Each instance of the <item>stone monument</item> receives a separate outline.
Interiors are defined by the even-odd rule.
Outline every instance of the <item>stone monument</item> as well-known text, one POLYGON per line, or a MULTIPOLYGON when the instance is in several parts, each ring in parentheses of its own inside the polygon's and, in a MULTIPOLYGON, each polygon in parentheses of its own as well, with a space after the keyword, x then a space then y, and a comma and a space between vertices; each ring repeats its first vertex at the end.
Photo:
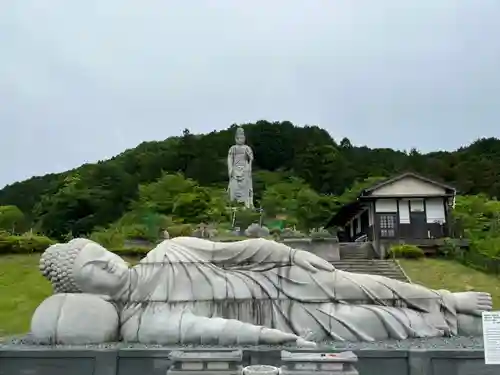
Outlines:
POLYGON ((245 144, 245 136, 243 128, 240 127, 236 129, 235 144, 229 149, 227 161, 229 181, 228 189, 230 201, 243 203, 248 208, 253 208, 253 188, 252 175, 253 151, 249 146, 245 144))
POLYGON ((358 274, 338 270, 325 260, 309 252, 290 248, 284 244, 260 238, 228 243, 217 242, 191 237, 178 237, 164 241, 151 251, 136 265, 131 267, 120 257, 88 239, 76 239, 49 247, 41 256, 40 267, 42 274, 52 283, 56 294, 45 300, 34 313, 32 320, 32 336, 41 343, 84 344, 116 340, 160 345, 181 344, 230 346, 235 345, 284 344, 311 347, 316 343, 335 340, 368 341, 463 335, 481 335, 481 313, 492 309, 491 295, 480 292, 451 293, 445 290, 437 290, 376 275, 358 274))

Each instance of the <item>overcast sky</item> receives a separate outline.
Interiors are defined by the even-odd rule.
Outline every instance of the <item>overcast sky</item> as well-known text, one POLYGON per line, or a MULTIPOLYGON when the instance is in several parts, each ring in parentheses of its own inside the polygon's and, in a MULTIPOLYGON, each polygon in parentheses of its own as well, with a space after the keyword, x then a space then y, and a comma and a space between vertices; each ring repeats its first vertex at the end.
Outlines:
POLYGON ((228 127, 231 123, 253 122, 260 119, 289 120, 296 124, 316 124, 327 129, 336 140, 349 136, 353 144, 404 149, 417 148, 421 150, 454 149, 483 136, 500 136, 500 0, 211 0, 49 0, 2 0, 0 7, 0 186, 36 175, 67 170, 83 163, 111 157, 146 140, 162 140, 187 128, 194 132, 205 132, 228 127))

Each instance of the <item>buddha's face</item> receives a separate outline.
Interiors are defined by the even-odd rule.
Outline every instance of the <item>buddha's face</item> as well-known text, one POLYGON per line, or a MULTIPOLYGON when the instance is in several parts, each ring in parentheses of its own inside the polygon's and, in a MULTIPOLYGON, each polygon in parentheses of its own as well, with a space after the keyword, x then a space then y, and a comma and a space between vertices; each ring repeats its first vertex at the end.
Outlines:
POLYGON ((74 264, 74 276, 76 283, 82 292, 112 296, 119 292, 128 283, 129 269, 128 264, 121 258, 117 255, 108 251, 97 243, 88 243, 79 253, 74 264))
POLYGON ((243 134, 237 134, 235 138, 236 144, 241 145, 245 144, 245 135, 243 134))

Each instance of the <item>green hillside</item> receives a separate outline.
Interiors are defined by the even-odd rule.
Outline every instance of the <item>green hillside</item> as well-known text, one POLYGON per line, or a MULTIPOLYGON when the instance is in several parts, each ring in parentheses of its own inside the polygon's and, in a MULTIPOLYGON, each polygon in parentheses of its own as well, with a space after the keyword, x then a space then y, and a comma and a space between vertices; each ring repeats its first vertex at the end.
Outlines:
MULTIPOLYGON (((225 163, 228 149, 233 143, 235 124, 227 130, 200 135, 195 135, 186 130, 179 136, 156 142, 146 142, 109 160, 83 166, 60 174, 51 174, 12 184, 0 190, 0 206, 14 205, 20 208, 26 217, 24 224, 25 228, 33 228, 55 238, 87 234, 119 222, 128 225, 137 237, 145 236, 145 227, 199 223, 203 221, 227 222, 227 216, 224 189, 227 185, 227 169, 225 163)), ((456 186, 463 195, 483 193, 490 197, 500 196, 500 178, 498 170, 500 163, 500 140, 494 138, 478 140, 469 146, 456 151, 421 154, 415 150, 407 152, 390 149, 371 149, 367 147, 355 147, 345 138, 337 142, 324 130, 316 126, 298 127, 289 122, 275 122, 260 121, 254 124, 244 124, 249 146, 253 148, 256 157, 254 183, 256 202, 265 208, 266 214, 271 217, 278 213, 287 214, 291 221, 305 229, 321 226, 336 207, 355 193, 363 181, 377 179, 405 171, 414 171, 456 186)))

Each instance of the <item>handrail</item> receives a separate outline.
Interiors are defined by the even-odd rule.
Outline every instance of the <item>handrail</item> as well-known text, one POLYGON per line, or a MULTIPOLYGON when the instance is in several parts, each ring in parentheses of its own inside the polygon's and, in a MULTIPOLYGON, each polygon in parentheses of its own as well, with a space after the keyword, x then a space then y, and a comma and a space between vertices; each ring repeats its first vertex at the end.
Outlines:
POLYGON ((367 242, 368 238, 369 237, 365 234, 361 236, 357 238, 356 238, 354 242, 367 242))

